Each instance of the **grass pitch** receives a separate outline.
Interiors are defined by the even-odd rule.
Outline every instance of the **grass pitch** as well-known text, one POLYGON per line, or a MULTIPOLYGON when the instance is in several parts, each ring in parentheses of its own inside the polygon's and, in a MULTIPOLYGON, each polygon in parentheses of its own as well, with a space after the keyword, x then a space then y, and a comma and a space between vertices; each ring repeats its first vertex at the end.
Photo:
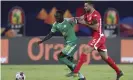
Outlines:
MULTIPOLYGON (((68 68, 64 65, 1 65, 1 80, 15 80, 15 76, 16 72, 22 71, 24 72, 26 76, 26 80, 77 80, 77 78, 72 78, 74 77, 69 78, 64 76, 69 72, 70 72, 68 68)), ((115 71, 112 69, 107 65, 87 65, 89 66, 84 65, 81 70, 81 73, 85 75, 87 79, 88 80, 115 80, 115 71)), ((123 80, 133 80, 133 65, 119 65, 119 67, 123 70, 124 74, 124 76, 120 79, 123 80)))

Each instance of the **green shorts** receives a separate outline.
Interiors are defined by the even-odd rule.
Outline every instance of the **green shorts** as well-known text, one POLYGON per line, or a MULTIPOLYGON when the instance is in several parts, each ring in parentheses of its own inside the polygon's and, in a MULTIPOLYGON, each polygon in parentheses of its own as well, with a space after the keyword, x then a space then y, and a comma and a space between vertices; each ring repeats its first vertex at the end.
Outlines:
POLYGON ((69 56, 73 56, 78 49, 78 41, 76 40, 65 44, 65 46, 63 50, 62 49, 62 53, 69 56))

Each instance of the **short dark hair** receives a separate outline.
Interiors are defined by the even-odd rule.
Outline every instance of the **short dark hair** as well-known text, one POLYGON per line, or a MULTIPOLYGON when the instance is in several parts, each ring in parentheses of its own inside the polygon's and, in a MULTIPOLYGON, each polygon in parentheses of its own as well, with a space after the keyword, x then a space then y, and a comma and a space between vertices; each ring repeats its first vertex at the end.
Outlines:
POLYGON ((88 1, 83 2, 85 3, 89 3, 88 4, 93 6, 92 2, 88 1))
POLYGON ((57 10, 56 13, 58 13, 62 15, 64 15, 64 12, 60 10, 57 10))

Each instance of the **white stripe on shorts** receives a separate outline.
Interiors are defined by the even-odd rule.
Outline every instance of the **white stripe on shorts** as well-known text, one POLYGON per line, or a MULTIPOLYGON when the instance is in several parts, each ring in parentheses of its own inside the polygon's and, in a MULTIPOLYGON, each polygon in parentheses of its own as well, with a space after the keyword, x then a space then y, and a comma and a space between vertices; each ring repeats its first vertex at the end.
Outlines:
POLYGON ((68 51, 67 55, 71 53, 71 52, 77 45, 76 44, 68 51))

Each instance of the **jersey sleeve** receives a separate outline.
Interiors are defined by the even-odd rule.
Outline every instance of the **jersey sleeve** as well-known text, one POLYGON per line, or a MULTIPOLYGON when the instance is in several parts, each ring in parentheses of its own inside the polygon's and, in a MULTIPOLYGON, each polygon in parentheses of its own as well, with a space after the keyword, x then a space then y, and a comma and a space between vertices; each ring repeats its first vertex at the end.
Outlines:
POLYGON ((97 14, 94 14, 92 17, 92 21, 94 21, 98 22, 100 18, 101 17, 97 14))
POLYGON ((73 26, 77 24, 77 20, 73 18, 63 18, 66 20, 73 25, 73 26))
POLYGON ((56 26, 56 22, 52 25, 51 32, 55 33, 57 30, 56 26))
POLYGON ((94 24, 100 21, 98 20, 100 19, 98 14, 96 14, 92 15, 92 16, 87 18, 87 22, 90 24, 94 24))
POLYGON ((88 24, 91 24, 92 20, 92 16, 88 17, 87 18, 88 14, 85 14, 84 19, 88 24))

